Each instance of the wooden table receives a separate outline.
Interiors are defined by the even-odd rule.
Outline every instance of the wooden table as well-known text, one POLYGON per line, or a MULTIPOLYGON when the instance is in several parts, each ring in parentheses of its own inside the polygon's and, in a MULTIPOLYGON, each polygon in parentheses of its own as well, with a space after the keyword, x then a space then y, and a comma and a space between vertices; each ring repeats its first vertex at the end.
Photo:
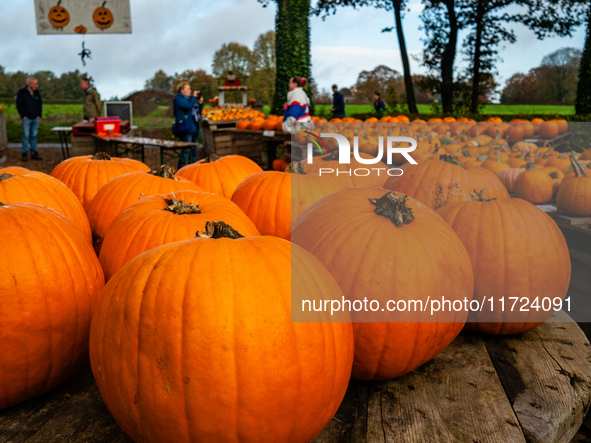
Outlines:
MULTIPOLYGON (((581 329, 561 311, 549 322, 532 331, 516 336, 490 337, 464 332, 437 357, 413 372, 393 381, 377 382, 351 382, 343 403, 333 419, 313 443, 383 443, 387 442, 404 443, 495 443, 569 443, 581 424, 591 399, 591 348, 581 329)), ((87 363, 68 383, 46 395, 0 412, 0 442, 71 443, 77 442, 114 443, 131 442, 114 421, 103 403, 87 363)))
POLYGON ((177 158, 180 154, 180 150, 194 147, 199 145, 196 143, 175 141, 150 138, 121 136, 115 137, 92 135, 95 137, 97 153, 99 149, 99 140, 106 142, 113 151, 115 156, 119 156, 119 146, 122 150, 121 155, 140 152, 142 162, 145 162, 145 146, 150 146, 159 147, 160 151, 161 166, 165 161, 165 156, 170 156, 169 152, 171 151, 175 154, 171 157, 177 158))

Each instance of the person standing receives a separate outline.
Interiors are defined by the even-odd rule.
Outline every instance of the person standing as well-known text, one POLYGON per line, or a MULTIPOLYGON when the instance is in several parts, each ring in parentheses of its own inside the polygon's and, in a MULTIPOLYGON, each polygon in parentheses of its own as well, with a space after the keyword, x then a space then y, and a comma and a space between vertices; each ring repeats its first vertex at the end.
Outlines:
POLYGON ((284 104, 283 131, 289 134, 295 133, 302 127, 310 127, 311 119, 309 112, 310 101, 306 93, 303 88, 305 85, 307 80, 305 78, 294 76, 289 80, 288 88, 287 103, 284 104))
POLYGON ((84 90, 85 94, 84 102, 83 107, 83 114, 84 120, 92 120, 101 115, 103 106, 100 95, 96 89, 90 84, 90 80, 87 78, 82 78, 80 82, 80 87, 84 90))
POLYGON ((381 96, 379 92, 374 92, 374 101, 373 103, 376 114, 378 118, 382 118, 386 108, 385 107, 385 103, 381 100, 381 96))
MULTIPOLYGON (((198 134, 197 123, 194 112, 200 112, 200 107, 203 102, 203 97, 198 98, 199 91, 191 92, 191 85, 187 82, 181 82, 177 87, 178 92, 173 101, 173 108, 175 120, 175 124, 177 128, 183 128, 181 131, 175 134, 184 142, 196 143, 198 134)), ((190 148, 182 149, 178 161, 178 170, 187 164, 189 161, 189 153, 192 153, 193 161, 195 161, 197 148, 190 148)))
POLYGON ((37 151, 37 137, 40 120, 42 116, 42 100, 38 89, 38 80, 30 76, 27 80, 27 86, 19 90, 16 97, 17 110, 21 118, 22 128, 22 145, 21 158, 23 162, 28 161, 29 143, 30 145, 31 160, 42 160, 37 151))
POLYGON ((339 118, 341 119, 345 117, 345 105, 344 98, 343 94, 339 92, 336 84, 332 85, 333 95, 333 107, 330 109, 333 113, 333 118, 339 118))

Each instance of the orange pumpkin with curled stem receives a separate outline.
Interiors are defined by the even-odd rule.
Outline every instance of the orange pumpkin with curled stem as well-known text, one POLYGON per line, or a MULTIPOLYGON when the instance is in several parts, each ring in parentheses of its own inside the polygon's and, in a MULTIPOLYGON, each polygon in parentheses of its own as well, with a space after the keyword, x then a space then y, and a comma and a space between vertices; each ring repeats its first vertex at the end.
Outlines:
POLYGON ((89 204, 101 188, 112 179, 129 172, 150 171, 149 167, 143 163, 132 159, 111 157, 108 153, 100 152, 92 156, 88 155, 69 158, 56 166, 50 174, 64 183, 79 199, 87 211, 89 204))
POLYGON ((570 158, 575 175, 574 177, 566 177, 562 182, 556 198, 558 211, 573 216, 591 216, 591 176, 587 176, 587 171, 584 165, 577 161, 571 153, 570 158))
POLYGON ((80 229, 87 240, 91 241, 92 238, 90 226, 82 205, 77 198, 62 182, 55 178, 43 173, 35 171, 30 171, 16 175, 4 173, 0 173, 0 200, 4 203, 32 203, 39 204, 54 209, 74 222, 80 229))
POLYGON ((150 195, 163 194, 184 190, 203 191, 201 187, 181 177, 177 178, 174 176, 175 168, 165 165, 156 170, 149 172, 130 172, 114 178, 101 188, 89 205, 87 212, 92 230, 95 249, 99 254, 102 241, 110 225, 117 215, 141 199, 150 195))
POLYGON ((332 276, 312 255, 296 245, 275 237, 245 237, 225 224, 208 222, 204 232, 194 239, 165 245, 141 254, 123 266, 107 284, 93 317, 90 336, 90 361, 97 384, 106 405, 124 431, 136 442, 266 442, 307 443, 314 439, 335 414, 347 390, 353 357, 353 332, 348 313, 331 320, 330 313, 311 312, 309 322, 292 322, 292 289, 300 281, 305 287, 301 294, 304 298, 341 299, 343 294, 332 276))
MULTIPOLYGON (((321 200, 309 208, 295 221, 291 231, 291 240, 315 255, 336 279, 348 301, 377 300, 382 308, 386 307, 389 300, 418 300, 426 303, 429 297, 445 298, 449 300, 471 300, 474 284, 469 256, 455 233, 435 212, 424 204, 401 193, 366 187, 344 189, 321 200)), ((360 317, 354 317, 355 353, 352 376, 357 379, 370 380, 383 380, 401 376, 433 358, 455 338, 463 327, 467 314, 461 312, 437 321, 428 313, 416 312, 410 316, 403 314, 394 321, 378 312, 370 312, 360 317)))
POLYGON ((105 236, 100 253, 100 259, 107 281, 129 260, 146 251, 165 244, 194 238, 196 230, 204 230, 208 221, 220 220, 230 224, 246 236, 259 236, 259 232, 253 223, 240 208, 228 199, 208 192, 180 191, 169 195, 155 195, 144 198, 122 212, 114 219, 105 236))
POLYGON ((571 271, 569 252, 564 236, 554 221, 541 210, 524 200, 515 198, 505 200, 479 201, 459 203, 441 208, 437 212, 455 231, 466 248, 471 259, 474 276, 474 299, 485 302, 482 311, 470 312, 466 328, 490 334, 517 334, 534 328, 548 319, 553 311, 529 309, 529 313, 508 309, 510 297, 526 298, 529 307, 537 298, 540 305, 544 297, 564 299, 568 289, 571 271), (503 296, 505 300, 504 311, 500 300, 503 296), (492 312, 489 304, 492 297, 493 303, 492 312))
POLYGON ((88 239, 72 221, 53 209, 36 204, 24 203, 0 204, 0 270, 0 338, 0 359, 2 366, 0 373, 0 410, 46 393, 68 380, 88 358, 88 341, 91 316, 104 285, 104 279, 101 267, 88 239))
POLYGON ((211 154, 206 158, 195 163, 185 166, 178 171, 176 176, 184 178, 198 185, 206 191, 221 195, 229 199, 231 199, 234 192, 239 184, 246 178, 251 175, 262 171, 261 167, 247 157, 236 155, 230 155, 221 157, 215 154, 211 154))

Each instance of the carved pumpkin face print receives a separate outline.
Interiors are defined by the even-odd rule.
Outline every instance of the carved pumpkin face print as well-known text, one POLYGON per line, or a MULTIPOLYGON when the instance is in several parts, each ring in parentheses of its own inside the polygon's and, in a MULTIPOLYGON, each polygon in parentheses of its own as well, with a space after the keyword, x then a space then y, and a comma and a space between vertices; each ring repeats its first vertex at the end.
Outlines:
POLYGON ((87 30, 85 26, 81 25, 79 26, 78 26, 74 29, 76 33, 83 34, 85 34, 87 30))
POLYGON ((49 22, 56 28, 63 28, 69 23, 70 19, 70 14, 65 8, 61 6, 61 0, 59 0, 56 6, 52 7, 49 12, 48 17, 49 22))
POLYGON ((109 9, 105 7, 106 1, 104 1, 102 5, 95 10, 93 14, 93 20, 96 25, 97 26, 102 29, 105 29, 109 27, 113 24, 114 18, 113 14, 109 9))

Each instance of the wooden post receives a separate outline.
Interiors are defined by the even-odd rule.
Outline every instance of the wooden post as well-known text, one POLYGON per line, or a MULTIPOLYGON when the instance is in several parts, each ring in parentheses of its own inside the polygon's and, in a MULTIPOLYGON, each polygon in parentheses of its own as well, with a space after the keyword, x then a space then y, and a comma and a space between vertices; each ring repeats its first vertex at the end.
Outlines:
POLYGON ((7 162, 7 140, 6 119, 6 115, 0 110, 0 164, 7 162))

